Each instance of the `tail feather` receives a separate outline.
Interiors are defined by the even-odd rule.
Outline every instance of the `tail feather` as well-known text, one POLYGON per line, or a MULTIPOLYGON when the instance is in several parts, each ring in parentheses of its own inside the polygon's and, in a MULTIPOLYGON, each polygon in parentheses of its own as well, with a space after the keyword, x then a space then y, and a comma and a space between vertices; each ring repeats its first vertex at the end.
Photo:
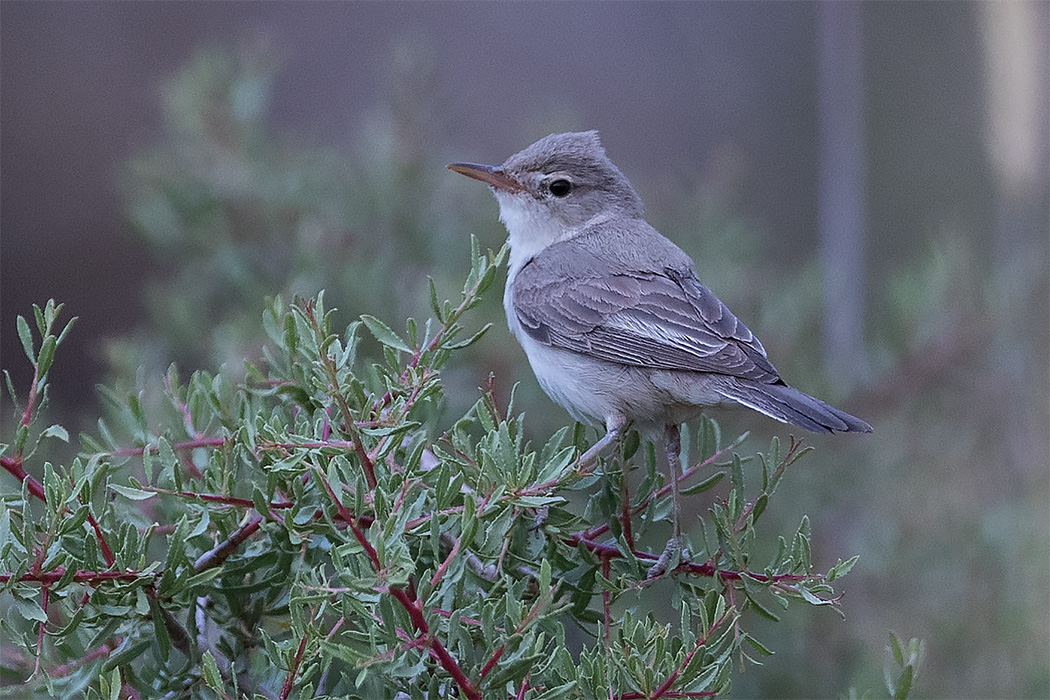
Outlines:
POLYGON ((872 432, 871 425, 818 399, 785 384, 767 384, 734 378, 733 382, 728 382, 718 390, 724 397, 753 409, 782 422, 794 424, 811 431, 832 433, 839 432, 872 432))

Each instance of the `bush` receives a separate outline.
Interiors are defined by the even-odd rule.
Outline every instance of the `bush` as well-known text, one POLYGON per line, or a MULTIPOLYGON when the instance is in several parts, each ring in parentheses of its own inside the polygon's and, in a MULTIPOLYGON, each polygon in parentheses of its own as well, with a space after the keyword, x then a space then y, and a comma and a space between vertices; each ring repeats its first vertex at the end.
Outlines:
MULTIPOLYGON (((20 488, 4 493, 0 528, 0 583, 5 604, 3 674, 22 689, 59 697, 547 697, 610 698, 700 697, 728 692, 734 665, 772 653, 747 631, 755 615, 774 620, 791 600, 838 609, 832 584, 852 567, 855 557, 816 574, 810 560, 810 522, 778 537, 756 529, 788 468, 809 450, 796 441, 773 441, 767 453, 745 458, 735 452, 743 438, 724 444, 717 423, 705 418, 691 435, 692 465, 682 473, 682 494, 719 493, 695 534, 691 558, 659 580, 645 578, 666 533, 670 496, 653 451, 633 434, 591 467, 576 461, 589 442, 582 427, 560 429, 540 448, 523 441, 522 417, 500 409, 488 391, 458 421, 443 421, 441 371, 455 354, 481 337, 487 326, 466 337, 464 317, 492 284, 506 251, 482 254, 474 242, 469 274, 458 302, 440 302, 431 285, 433 318, 421 326, 410 319, 402 335, 368 314, 337 332, 323 298, 270 301, 263 317, 267 358, 237 382, 198 370, 185 382, 173 366, 166 375, 166 408, 147 416, 143 396, 107 395, 113 417, 99 421, 97 436, 81 435, 79 455, 57 466, 39 456, 51 440, 69 441, 64 429, 41 420, 48 370, 70 324, 59 330, 60 305, 35 309, 39 344, 21 317, 18 330, 36 375, 23 404, 7 382, 16 406, 16 428, 0 459, 20 488), (676 617, 662 623, 650 608, 655 596, 670 596, 676 617), (369 359, 358 352, 364 330, 381 345, 381 358, 369 359), (757 561, 757 549, 776 550, 771 562, 757 561)), ((905 655, 894 637, 895 661, 903 670, 892 689, 906 697, 919 650, 914 644, 905 655)))

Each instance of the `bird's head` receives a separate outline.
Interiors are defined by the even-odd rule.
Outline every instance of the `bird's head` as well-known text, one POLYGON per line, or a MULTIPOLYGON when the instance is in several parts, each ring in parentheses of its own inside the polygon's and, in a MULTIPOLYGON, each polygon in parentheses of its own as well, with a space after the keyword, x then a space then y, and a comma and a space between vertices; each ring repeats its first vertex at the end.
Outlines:
POLYGON ((502 165, 496 166, 457 162, 448 167, 454 171, 485 183, 491 187, 500 205, 500 217, 510 233, 512 250, 524 248, 540 250, 553 243, 573 236, 591 222, 608 217, 639 218, 643 215, 642 202, 628 180, 606 155, 596 131, 550 134, 508 158, 502 165))

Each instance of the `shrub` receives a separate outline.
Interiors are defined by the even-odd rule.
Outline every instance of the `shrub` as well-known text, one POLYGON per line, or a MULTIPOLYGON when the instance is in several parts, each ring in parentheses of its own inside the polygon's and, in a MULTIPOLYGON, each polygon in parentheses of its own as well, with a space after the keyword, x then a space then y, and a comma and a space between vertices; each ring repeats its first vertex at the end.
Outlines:
MULTIPOLYGON (((142 395, 106 394, 112 416, 98 423, 98 435, 79 437, 79 455, 58 466, 40 456, 50 440, 69 441, 64 429, 41 420, 49 367, 71 324, 59 329, 60 306, 35 307, 39 344, 22 317, 17 328, 36 374, 24 403, 7 382, 17 409, 13 439, 0 456, 19 488, 4 493, 0 529, 0 583, 6 601, 4 674, 19 687, 60 697, 551 697, 608 698, 703 697, 728 691, 734 665, 772 653, 747 631, 754 615, 775 619, 791 600, 836 609, 835 581, 852 567, 855 557, 816 574, 810 559, 811 525, 805 517, 795 532, 761 536, 757 527, 787 469, 809 450, 794 439, 749 458, 737 454, 743 438, 725 443, 715 422, 704 418, 690 437, 692 460, 682 475, 681 492, 718 494, 694 531, 691 558, 659 580, 645 578, 668 530, 669 493, 652 448, 633 434, 592 466, 577 463, 589 437, 581 426, 561 428, 541 447, 524 441, 521 416, 498 407, 488 391, 457 421, 443 419, 441 369, 488 328, 468 334, 465 317, 492 284, 506 251, 482 254, 473 242, 470 271, 458 302, 440 302, 431 284, 432 318, 421 326, 410 319, 403 335, 369 315, 336 330, 323 298, 269 301, 262 324, 269 339, 263 364, 249 365, 241 381, 197 370, 185 381, 173 366, 166 375, 166 408, 148 416, 142 395), (654 596, 670 597, 676 616, 663 623, 652 609, 654 596), (366 358, 358 349, 365 330, 380 344, 382 357, 366 358), (758 561, 759 548, 777 552, 770 561, 758 561)), ((910 668, 919 651, 904 653, 894 639, 898 666, 910 668)), ((906 696, 912 670, 893 687, 906 696)))

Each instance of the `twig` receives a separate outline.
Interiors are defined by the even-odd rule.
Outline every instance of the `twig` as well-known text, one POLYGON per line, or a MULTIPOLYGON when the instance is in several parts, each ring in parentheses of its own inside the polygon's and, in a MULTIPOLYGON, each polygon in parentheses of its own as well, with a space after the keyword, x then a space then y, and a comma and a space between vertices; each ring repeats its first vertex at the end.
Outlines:
POLYGON ((287 700, 292 690, 296 676, 306 649, 307 637, 304 633, 291 667, 285 680, 279 695, 279 700, 287 700))

